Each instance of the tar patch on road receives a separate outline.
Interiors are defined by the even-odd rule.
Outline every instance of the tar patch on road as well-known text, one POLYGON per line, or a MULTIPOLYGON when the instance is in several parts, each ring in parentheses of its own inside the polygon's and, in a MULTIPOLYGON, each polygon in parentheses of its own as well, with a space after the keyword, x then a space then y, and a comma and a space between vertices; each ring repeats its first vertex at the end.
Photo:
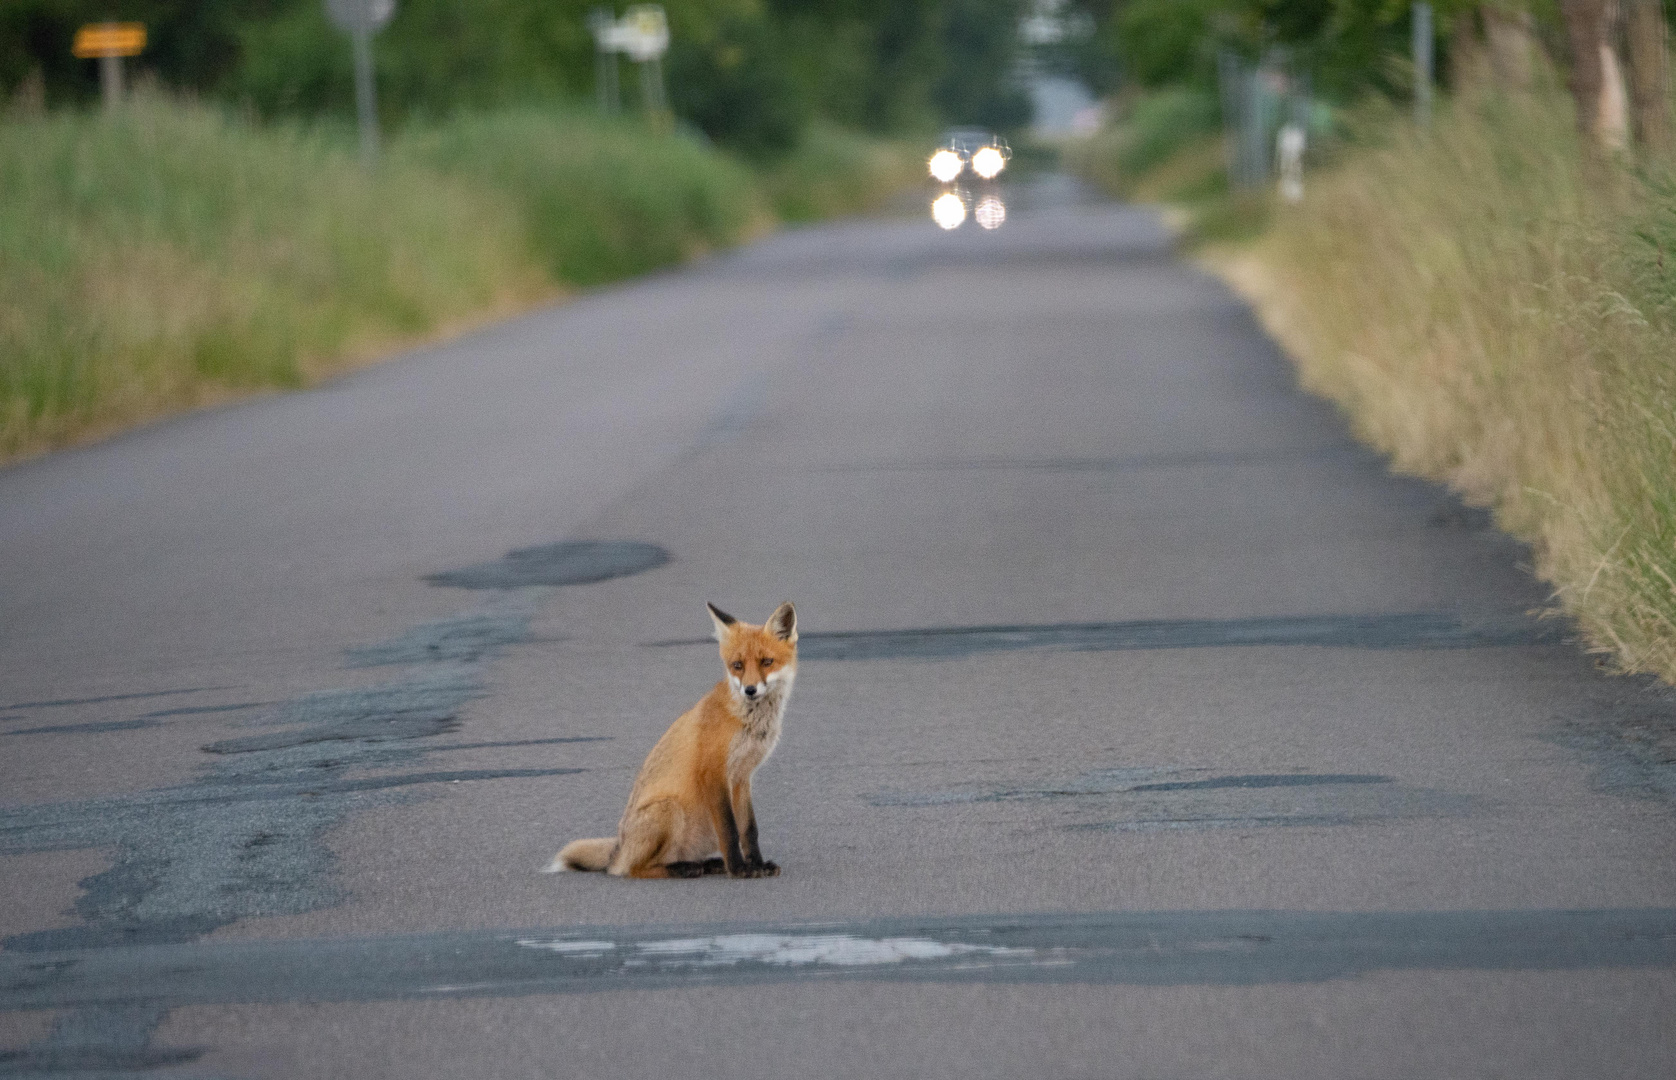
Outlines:
POLYGON ((0 1009, 74 1007, 132 1011, 209 1004, 356 1001, 527 995, 848 979, 905 981, 1254 986, 1351 978, 1379 971, 1560 971, 1584 968, 1676 968, 1676 909, 1646 909, 1335 912, 1261 911, 1179 911, 896 918, 846 922, 644 927, 576 927, 520 931, 469 931, 354 939, 240 941, 62 953, 39 957, 0 953, 0 1009))
POLYGON ((1189 829, 1356 825, 1396 819, 1466 815, 1482 805, 1470 796, 1404 785, 1392 777, 1373 774, 1297 773, 1198 776, 1209 770, 1130 767, 1093 771, 1065 781, 1035 786, 882 792, 866 797, 872 806, 910 808, 1062 800, 1073 818, 1051 827, 1075 831, 1150 832, 1189 829))
POLYGON ((1620 676, 1601 686, 1611 692, 1611 700, 1585 717, 1572 718, 1554 737, 1560 744, 1582 753, 1595 768, 1595 787, 1616 794, 1658 799, 1668 804, 1676 804, 1676 690, 1650 676, 1620 676))
POLYGON ((0 712, 45 708, 67 707, 192 694, 216 690, 235 689, 227 686, 195 687, 137 693, 129 693, 80 698, 20 702, 0 706, 0 712))
MULTIPOLYGON (((166 719, 194 715, 234 712, 263 707, 269 702, 246 702, 225 705, 173 708, 149 712, 133 719, 44 725, 0 731, 0 737, 9 736, 55 734, 95 734, 152 728, 158 726, 166 719)), ((124 695, 114 700, 128 697, 124 695)))
MULTIPOLYGON (((1045 624, 1027 624, 803 633, 799 640, 799 660, 935 660, 958 659, 991 652, 1042 649, 1088 652, 1251 646, 1306 646, 1369 649, 1446 649, 1554 645, 1566 642, 1569 628, 1561 620, 1539 619, 1515 612, 1470 615, 1452 612, 1416 612, 1383 614, 1280 616, 1233 619, 1197 619, 1045 624)), ((709 639, 680 639, 644 643, 649 647, 709 644, 709 639)))
POLYGON ((845 463, 813 467, 812 472, 958 472, 1019 471, 1060 473, 1111 473, 1215 467, 1264 466, 1302 462, 1320 462, 1345 465, 1382 473, 1387 465, 1382 457, 1355 445, 1334 444, 1234 451, 1206 451, 1114 457, 1065 456, 1045 457, 990 457, 904 461, 883 460, 845 463))
MULTIPOLYGON (((205 744, 208 764, 192 782, 122 796, 0 809, 0 854, 114 847, 114 865, 83 880, 74 908, 81 921, 75 926, 15 935, 2 942, 7 957, 185 943, 242 918, 308 912, 341 900, 323 835, 353 812, 436 785, 573 774, 579 768, 433 769, 417 767, 430 754, 499 744, 439 740, 459 730, 467 703, 484 695, 486 665, 508 647, 528 638, 529 621, 551 590, 533 589, 487 597, 480 607, 347 654, 348 666, 400 665, 401 674, 378 685, 311 693, 236 719, 255 731, 205 744)), ((150 1035, 161 1015, 156 1009, 90 1003, 61 1017, 51 1035, 23 1050, 0 1053, 0 1073, 148 1068, 189 1059, 196 1051, 151 1048, 150 1035)), ((174 708, 127 721, 59 726, 66 730, 116 730, 147 726, 174 708)), ((556 744, 599 737, 507 741, 506 746, 556 744)), ((120 701, 153 695, 111 695, 98 701, 120 701)), ((24 961, 50 971, 52 961, 24 961)))
POLYGON ((556 543, 514 550, 494 561, 430 575, 424 579, 434 585, 483 590, 513 589, 536 586, 558 586, 587 584, 640 573, 669 563, 671 555, 661 547, 650 543, 619 541, 580 541, 556 543))

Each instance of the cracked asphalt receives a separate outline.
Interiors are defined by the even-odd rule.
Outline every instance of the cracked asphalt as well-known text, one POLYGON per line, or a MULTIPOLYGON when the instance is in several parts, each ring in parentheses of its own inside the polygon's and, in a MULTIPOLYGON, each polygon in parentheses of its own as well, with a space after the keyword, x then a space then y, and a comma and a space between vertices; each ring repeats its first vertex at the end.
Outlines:
POLYGON ((1391 475, 1292 374, 1239 300, 1178 257, 1156 217, 1050 178, 1013 189, 1002 229, 941 232, 924 218, 864 220, 785 232, 742 250, 503 323, 307 391, 204 412, 0 471, 0 1077, 639 1077, 702 1068, 744 1077, 1667 1077, 1676 1073, 1676 781, 1676 696, 1643 680, 1606 677, 1552 617, 1518 546, 1436 486, 1391 475), (610 831, 639 761, 664 727, 719 678, 704 601, 757 620, 787 598, 800 610, 802 667, 781 746, 755 783, 763 849, 785 869, 779 879, 637 882, 536 873, 566 840, 610 831))

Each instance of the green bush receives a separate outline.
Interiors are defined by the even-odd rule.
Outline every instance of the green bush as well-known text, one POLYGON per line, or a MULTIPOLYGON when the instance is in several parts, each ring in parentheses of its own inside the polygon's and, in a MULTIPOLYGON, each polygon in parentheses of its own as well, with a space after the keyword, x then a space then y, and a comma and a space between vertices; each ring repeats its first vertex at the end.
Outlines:
POLYGON ((1123 125, 1123 134, 1118 150, 1117 166, 1126 174, 1138 177, 1158 167, 1189 145, 1221 129, 1220 105, 1214 94, 1190 88, 1175 88, 1142 98, 1134 105, 1123 125))
POLYGON ((1082 144, 1069 149, 1065 157, 1070 167, 1121 197, 1196 203, 1226 195, 1226 176, 1218 137, 1221 125, 1219 100, 1206 90, 1178 86, 1134 99, 1120 120, 1082 144))
POLYGON ((587 286, 627 277, 733 243, 770 222, 750 170, 686 136, 659 136, 635 122, 608 123, 580 114, 557 114, 525 108, 458 117, 440 124, 412 129, 392 150, 392 160, 438 170, 506 200, 525 230, 530 250, 557 282, 587 286))
POLYGON ((671 102, 676 114, 698 127, 713 141, 754 161, 765 162, 782 157, 797 147, 812 112, 792 74, 772 25, 765 19, 734 18, 723 21, 707 40, 678 39, 672 42, 667 64, 671 102))
POLYGON ((904 142, 884 142, 822 124, 813 125, 797 150, 764 174, 764 184, 778 218, 792 222, 809 222, 838 215, 875 210, 893 195, 925 178, 925 154, 921 146, 904 142))

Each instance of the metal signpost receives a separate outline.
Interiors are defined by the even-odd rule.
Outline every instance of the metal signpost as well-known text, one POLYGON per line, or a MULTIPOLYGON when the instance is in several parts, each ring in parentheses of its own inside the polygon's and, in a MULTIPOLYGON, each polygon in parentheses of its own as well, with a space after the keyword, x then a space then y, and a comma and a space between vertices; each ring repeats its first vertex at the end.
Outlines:
POLYGON ((97 58, 100 62, 100 77, 103 102, 107 110, 114 108, 123 98, 122 58, 140 54, 146 45, 146 29, 142 23, 101 23, 84 25, 77 31, 72 44, 72 52, 75 57, 84 59, 97 58))
POLYGON ((615 54, 622 53, 640 65, 640 78, 644 110, 651 116, 660 116, 667 110, 660 59, 667 50, 670 38, 666 12, 660 4, 641 4, 629 7, 621 20, 613 19, 608 9, 595 9, 590 13, 589 25, 595 39, 599 65, 598 89, 602 111, 609 114, 618 111, 617 75, 615 54))
POLYGON ((1413 3, 1412 14, 1412 46, 1415 84, 1414 93, 1414 118, 1417 125, 1423 128, 1429 125, 1431 115, 1434 59, 1433 49, 1434 37, 1432 4, 1424 2, 1413 3))
POLYGON ((616 20, 608 8, 594 8, 589 12, 588 25, 596 44, 596 92, 601 113, 610 116, 620 111, 620 102, 617 53, 615 46, 615 34, 616 20))
POLYGON ((354 54, 356 100, 363 163, 368 169, 376 164, 379 150, 374 76, 369 42, 373 34, 387 23, 394 13, 395 0, 325 0, 326 12, 332 23, 352 37, 354 54))

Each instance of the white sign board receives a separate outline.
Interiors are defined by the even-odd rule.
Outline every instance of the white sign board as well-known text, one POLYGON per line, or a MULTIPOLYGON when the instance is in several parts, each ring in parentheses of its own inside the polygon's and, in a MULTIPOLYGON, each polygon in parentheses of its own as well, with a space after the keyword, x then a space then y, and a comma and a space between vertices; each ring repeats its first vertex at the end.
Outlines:
POLYGON ((370 33, 383 27, 394 14, 395 0, 325 0, 326 11, 331 22, 341 30, 351 33, 360 32, 370 33))
POLYGON ((670 38, 666 14, 662 6, 653 4, 631 6, 621 20, 602 20, 593 26, 599 50, 624 53, 637 62, 644 63, 658 58, 667 50, 670 38))

